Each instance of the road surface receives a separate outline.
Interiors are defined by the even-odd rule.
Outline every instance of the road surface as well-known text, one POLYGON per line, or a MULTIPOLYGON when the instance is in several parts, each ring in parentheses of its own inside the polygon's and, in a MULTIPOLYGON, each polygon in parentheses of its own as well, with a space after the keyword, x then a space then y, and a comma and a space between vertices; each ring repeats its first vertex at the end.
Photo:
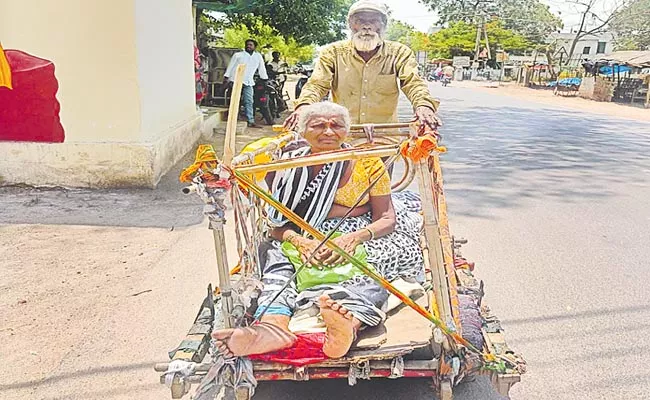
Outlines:
MULTIPOLYGON (((650 344, 650 300, 648 259, 650 254, 650 124, 542 105, 484 90, 432 85, 432 91, 442 99, 445 143, 450 150, 443 159, 452 233, 470 239, 462 253, 477 263, 476 274, 486 282, 486 300, 503 322, 509 344, 527 359, 529 371, 511 392, 512 399, 647 399, 650 392, 650 344)), ((176 346, 191 324, 208 282, 215 276, 211 236, 202 222, 200 201, 179 195, 178 167, 165 178, 157 190, 43 190, 12 188, 0 189, 0 287, 0 389, 2 399, 170 399, 167 389, 158 384, 151 365, 165 359, 165 352, 176 346)), ((428 380, 373 380, 349 389, 346 382, 260 383, 256 399, 432 399, 428 380)), ((483 378, 456 388, 455 398, 461 400, 500 399, 483 378)))
MULTIPOLYGON (((477 262, 475 274, 486 282, 486 301, 502 320, 510 346, 521 353, 528 362, 528 372, 511 391, 511 399, 647 399, 650 392, 650 346, 646 340, 650 338, 650 183, 650 124, 555 108, 501 95, 496 91, 431 85, 430 90, 442 100, 443 136, 449 151, 442 158, 452 233, 470 239, 462 254, 477 262)), ((280 398, 284 390, 297 399, 330 399, 342 396, 358 399, 431 399, 428 381, 365 382, 349 390, 344 383, 260 385, 259 399, 280 398)), ((483 400, 500 398, 483 378, 455 389, 456 400, 483 400)), ((409 104, 402 103, 402 114, 409 113, 409 104)))

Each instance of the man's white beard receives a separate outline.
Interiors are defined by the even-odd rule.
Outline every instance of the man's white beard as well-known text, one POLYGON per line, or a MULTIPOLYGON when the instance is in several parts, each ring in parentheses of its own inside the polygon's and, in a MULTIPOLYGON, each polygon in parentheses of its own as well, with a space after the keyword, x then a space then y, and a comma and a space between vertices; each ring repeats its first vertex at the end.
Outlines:
POLYGON ((353 44, 357 51, 364 52, 369 52, 374 50, 381 44, 382 40, 381 36, 374 32, 355 32, 352 38, 353 44))

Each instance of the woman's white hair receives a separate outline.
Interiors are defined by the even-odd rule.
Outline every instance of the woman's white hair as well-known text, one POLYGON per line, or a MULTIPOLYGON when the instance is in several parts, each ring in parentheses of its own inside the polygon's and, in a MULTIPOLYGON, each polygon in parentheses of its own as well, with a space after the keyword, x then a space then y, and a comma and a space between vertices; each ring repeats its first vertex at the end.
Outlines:
POLYGON ((351 119, 347 108, 332 102, 326 101, 317 103, 302 107, 297 125, 297 132, 303 135, 306 130, 309 123, 314 117, 325 117, 330 118, 336 116, 342 117, 344 122, 346 132, 349 131, 351 124, 351 119))

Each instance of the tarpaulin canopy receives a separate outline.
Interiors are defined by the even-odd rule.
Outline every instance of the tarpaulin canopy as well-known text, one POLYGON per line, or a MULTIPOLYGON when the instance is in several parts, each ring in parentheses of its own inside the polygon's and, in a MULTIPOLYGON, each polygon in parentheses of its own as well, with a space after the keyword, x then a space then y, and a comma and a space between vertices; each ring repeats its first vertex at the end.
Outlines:
POLYGON ((621 65, 615 65, 613 66, 605 66, 601 68, 600 69, 600 73, 605 75, 620 74, 628 72, 632 71, 631 70, 631 68, 627 66, 621 65))
POLYGON ((602 57, 602 60, 608 61, 611 63, 624 64, 636 67, 650 67, 650 51, 617 51, 602 57))

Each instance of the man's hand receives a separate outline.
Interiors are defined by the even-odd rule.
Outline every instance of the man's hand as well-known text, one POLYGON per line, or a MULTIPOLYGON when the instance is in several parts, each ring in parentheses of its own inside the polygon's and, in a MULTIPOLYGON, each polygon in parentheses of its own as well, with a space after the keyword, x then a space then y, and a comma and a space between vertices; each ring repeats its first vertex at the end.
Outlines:
POLYGON ((417 121, 420 121, 420 127, 418 133, 420 135, 424 134, 427 127, 435 131, 438 127, 442 125, 442 122, 433 109, 426 106, 418 106, 415 111, 417 121))
POLYGON ((295 130, 296 127, 299 119, 300 113, 300 109, 303 105, 300 105, 295 108, 293 113, 286 119, 283 125, 283 127, 287 130, 291 131, 295 130))
POLYGON ((224 76, 221 86, 221 88, 225 90, 228 86, 230 82, 229 83, 229 78, 225 77, 224 76))

